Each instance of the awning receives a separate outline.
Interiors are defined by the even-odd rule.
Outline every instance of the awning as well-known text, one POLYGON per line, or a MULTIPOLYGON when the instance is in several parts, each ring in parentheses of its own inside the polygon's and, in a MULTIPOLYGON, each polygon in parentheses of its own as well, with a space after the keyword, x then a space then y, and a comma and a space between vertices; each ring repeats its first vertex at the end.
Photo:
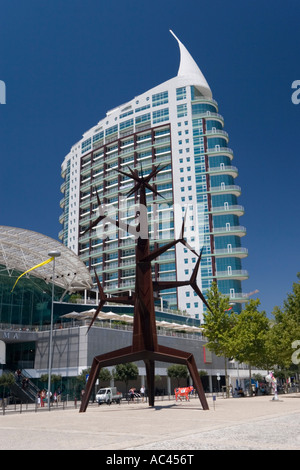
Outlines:
MULTIPOLYGON (((49 251, 58 251, 62 254, 55 259, 55 275, 54 284, 70 292, 87 289, 92 289, 93 285, 89 271, 85 265, 74 252, 58 241, 33 231, 12 227, 4 226, 0 226, 0 269, 7 271, 9 276, 15 276, 17 272, 21 273, 26 271, 36 265, 49 259, 49 251)), ((51 262, 32 271, 25 275, 42 279, 47 283, 52 282, 53 268, 53 263, 51 262)))

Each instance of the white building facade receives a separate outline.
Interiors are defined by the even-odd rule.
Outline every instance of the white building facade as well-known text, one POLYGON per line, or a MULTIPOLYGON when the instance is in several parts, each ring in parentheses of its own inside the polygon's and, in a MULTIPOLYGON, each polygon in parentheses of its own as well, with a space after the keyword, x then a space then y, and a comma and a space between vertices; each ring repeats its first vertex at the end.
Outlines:
MULTIPOLYGON (((110 111, 71 148, 62 165, 62 176, 64 180, 61 189, 63 196, 60 204, 63 211, 60 220, 62 227, 59 237, 63 243, 73 250, 88 267, 92 275, 96 271, 105 292, 111 294, 134 290, 135 272, 135 237, 109 224, 102 223, 92 230, 87 230, 89 226, 99 215, 99 201, 109 215, 132 225, 136 225, 136 195, 126 196, 133 185, 120 171, 129 172, 128 167, 146 175, 157 165, 161 165, 162 169, 153 181, 159 195, 148 192, 149 239, 154 248, 178 237, 185 217, 185 237, 193 249, 199 254, 202 249, 202 259, 197 282, 204 294, 214 280, 218 283, 219 290, 230 297, 234 310, 238 312, 247 297, 242 291, 242 281, 249 276, 242 268, 242 259, 247 256, 247 250, 242 247, 241 240, 247 231, 239 224, 239 218, 245 211, 237 202, 242 189, 233 182, 238 174, 237 168, 232 165, 233 152, 228 146, 228 134, 223 130, 224 122, 206 79, 187 50, 173 33, 180 50, 180 65, 177 76, 141 94, 125 104, 110 111)), ((196 263, 197 255, 179 243, 153 263, 153 280, 186 280, 190 278, 196 263)), ((196 318, 202 319, 204 306, 190 286, 161 292, 161 297, 171 309, 179 309, 196 318)))

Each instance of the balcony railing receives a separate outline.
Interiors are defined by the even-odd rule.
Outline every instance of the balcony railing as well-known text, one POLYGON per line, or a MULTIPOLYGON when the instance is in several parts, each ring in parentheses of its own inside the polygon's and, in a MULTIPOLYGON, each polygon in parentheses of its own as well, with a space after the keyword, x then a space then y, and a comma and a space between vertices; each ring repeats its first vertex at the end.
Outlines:
POLYGON ((207 149, 206 154, 224 154, 228 155, 232 160, 233 158, 233 150, 227 147, 214 147, 216 148, 211 148, 207 149))
POLYGON ((226 166, 220 167, 222 166, 213 167, 209 168, 207 172, 209 174, 231 174, 235 176, 238 174, 238 170, 237 167, 233 166, 229 165, 231 166, 226 166))
POLYGON ((242 236, 246 234, 246 228, 242 226, 228 226, 224 227, 212 228, 212 234, 218 236, 222 236, 230 234, 230 235, 235 234, 242 236))
POLYGON ((237 195, 237 196, 241 194, 241 190, 240 186, 236 185, 221 185, 219 186, 211 187, 209 191, 207 192, 216 194, 223 193, 231 193, 237 195))
POLYGON ((216 278, 217 279, 233 279, 244 280, 248 278, 249 276, 248 271, 244 270, 233 270, 229 269, 226 271, 217 271, 213 276, 210 272, 210 274, 202 274, 202 279, 216 278))
POLYGON ((249 275, 247 270, 233 270, 229 269, 226 271, 222 271, 216 272, 215 276, 217 279, 226 278, 238 279, 243 280, 241 279, 246 279, 250 276, 249 275))
POLYGON ((239 216, 243 215, 244 213, 244 207, 240 205, 230 205, 226 206, 214 207, 208 212, 211 213, 214 215, 217 215, 218 213, 223 214, 224 212, 227 213, 233 213, 239 216))
POLYGON ((204 257, 209 257, 213 256, 220 257, 237 257, 242 258, 248 256, 248 249, 243 247, 235 247, 237 248, 233 248, 227 249, 229 248, 223 249, 215 249, 213 253, 208 253, 201 255, 204 257))

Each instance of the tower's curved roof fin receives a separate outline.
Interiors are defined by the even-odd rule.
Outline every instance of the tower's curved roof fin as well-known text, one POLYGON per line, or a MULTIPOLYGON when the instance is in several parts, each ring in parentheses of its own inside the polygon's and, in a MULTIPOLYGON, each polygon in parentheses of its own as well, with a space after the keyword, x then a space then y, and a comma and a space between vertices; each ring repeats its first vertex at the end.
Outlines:
POLYGON ((212 96, 212 93, 208 84, 204 76, 196 63, 186 48, 177 37, 171 29, 170 32, 174 37, 177 41, 179 46, 180 52, 180 64, 177 76, 180 77, 190 78, 194 81, 194 85, 198 87, 203 94, 207 96, 207 95, 212 96))

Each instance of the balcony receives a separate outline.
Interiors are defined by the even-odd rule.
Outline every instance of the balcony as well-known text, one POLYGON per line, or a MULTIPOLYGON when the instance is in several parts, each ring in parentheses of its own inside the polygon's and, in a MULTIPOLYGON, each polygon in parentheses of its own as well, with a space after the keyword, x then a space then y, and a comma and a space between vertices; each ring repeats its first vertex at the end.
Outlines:
POLYGON ((236 178, 238 175, 238 169, 234 166, 217 166, 219 167, 215 167, 209 168, 207 172, 205 173, 212 175, 219 175, 224 174, 232 176, 234 178, 236 178))
POLYGON ((60 190, 63 194, 64 193, 67 185, 67 181, 65 181, 61 184, 60 189, 60 190))
POLYGON ((213 156, 220 155, 220 154, 228 156, 231 159, 233 159, 233 150, 227 147, 217 147, 217 146, 214 148, 208 149, 206 150, 208 151, 204 152, 210 156, 213 156))
POLYGON ((210 273, 210 275, 202 275, 202 279, 212 278, 212 277, 219 280, 226 280, 230 279, 239 280, 244 280, 248 279, 249 276, 248 271, 244 270, 233 270, 229 269, 231 267, 228 267, 227 271, 221 271, 217 272, 213 277, 210 273))
POLYGON ((244 280, 248 279, 249 276, 248 271, 244 270, 231 270, 229 266, 228 269, 227 271, 221 271, 216 273, 215 278, 218 279, 233 279, 244 280))
POLYGON ((224 127, 224 120, 223 116, 218 113, 216 113, 209 111, 205 111, 207 112, 193 113, 193 119, 200 118, 206 118, 220 121, 224 127))
POLYGON ((221 136, 225 138, 226 138, 227 142, 228 142, 229 138, 228 133, 225 131, 218 129, 213 129, 208 131, 202 136, 215 137, 221 136))
POLYGON ((248 255, 248 249, 243 247, 238 247, 234 248, 215 249, 213 253, 209 253, 201 255, 204 257, 210 257, 214 256, 218 258, 237 257, 243 259, 241 258, 246 258, 248 255))
POLYGON ((228 296, 230 300, 230 302, 239 303, 243 303, 248 301, 249 299, 249 294, 247 293, 229 293, 231 294, 226 294, 227 298, 228 296))
POLYGON ((212 209, 208 212, 211 213, 213 215, 217 215, 232 214, 239 216, 245 215, 244 214, 244 207, 240 205, 223 205, 225 206, 216 207, 210 208, 212 209))
POLYGON ((59 217, 59 223, 62 224, 63 224, 65 217, 66 219, 67 214, 63 212, 59 217))
POLYGON ((227 226, 223 227, 213 228, 211 234, 215 236, 224 236, 228 235, 245 236, 246 234, 246 228, 242 226, 231 226, 228 224, 227 226))
POLYGON ((239 196, 241 195, 241 190, 240 186, 236 185, 226 185, 221 184, 220 186, 212 187, 207 192, 213 195, 222 194, 226 193, 233 194, 238 197, 239 196))
POLYGON ((213 104, 217 107, 218 107, 218 105, 217 101, 212 98, 200 97, 196 96, 192 101, 192 104, 200 103, 204 103, 213 104))

